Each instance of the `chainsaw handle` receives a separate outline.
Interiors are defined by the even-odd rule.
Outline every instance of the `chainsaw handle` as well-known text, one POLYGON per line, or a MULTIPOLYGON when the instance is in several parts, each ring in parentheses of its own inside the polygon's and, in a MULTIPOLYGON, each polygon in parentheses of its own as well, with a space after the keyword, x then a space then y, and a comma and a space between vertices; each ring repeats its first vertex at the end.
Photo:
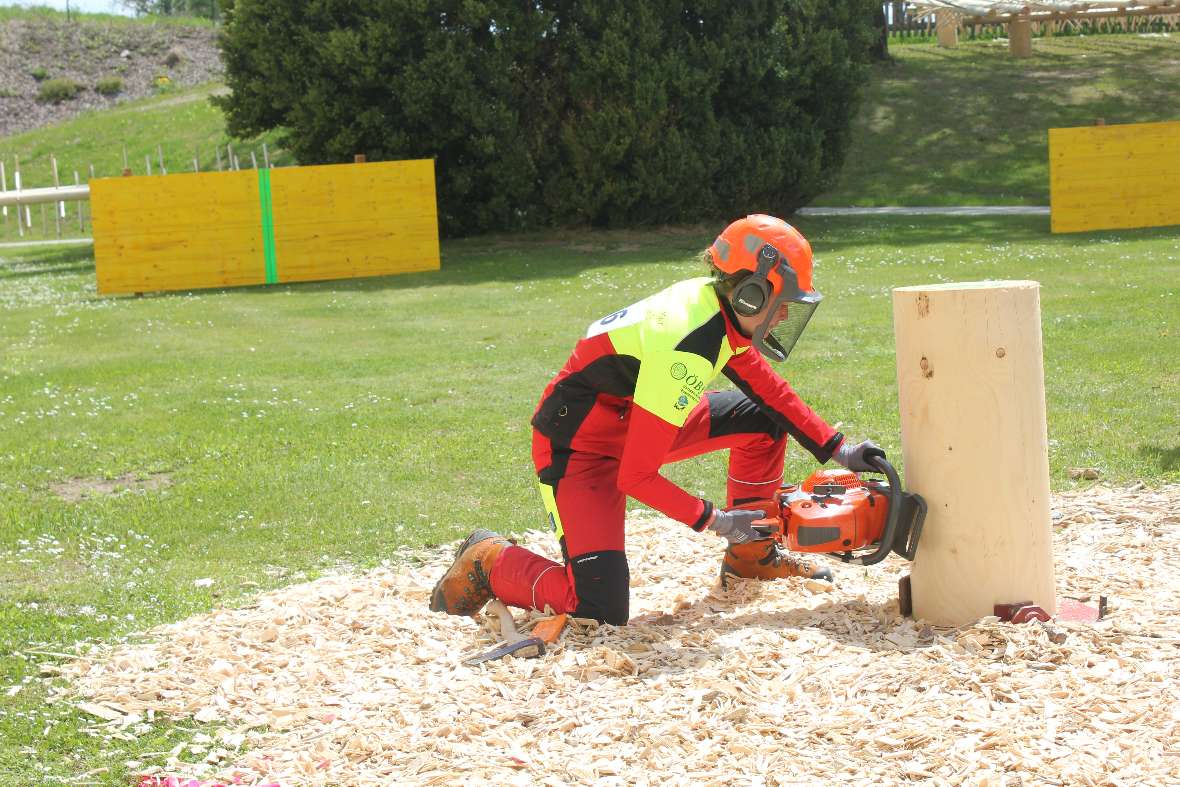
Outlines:
POLYGON ((902 492, 900 479, 894 467, 883 456, 871 455, 866 458, 868 463, 875 467, 875 472, 885 475, 888 481, 890 492, 889 509, 884 529, 877 549, 871 554, 853 557, 846 553, 828 553, 848 564, 857 565, 871 565, 881 562, 892 550, 896 535, 902 503, 902 492))

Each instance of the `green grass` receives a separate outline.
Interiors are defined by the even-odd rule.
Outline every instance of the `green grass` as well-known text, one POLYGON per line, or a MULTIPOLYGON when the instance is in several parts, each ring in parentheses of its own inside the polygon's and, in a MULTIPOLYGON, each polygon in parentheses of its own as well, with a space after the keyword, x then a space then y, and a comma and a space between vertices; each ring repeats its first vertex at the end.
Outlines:
MULTIPOLYGON (((214 21, 206 18, 177 15, 147 15, 136 17, 115 14, 91 12, 80 12, 73 8, 68 16, 70 20, 81 20, 89 22, 100 22, 119 25, 164 25, 214 27, 214 21)), ((0 5, 0 22, 11 20, 28 20, 45 19, 62 22, 67 20, 66 12, 45 6, 22 6, 0 5)))
MULTIPOLYGON (((713 227, 644 232, 483 238, 445 244, 442 271, 374 279, 128 298, 97 298, 89 248, 0 252, 0 535, 0 784, 39 784, 109 767, 94 781, 126 784, 125 760, 170 749, 194 725, 154 725, 137 740, 111 743, 83 734, 81 717, 66 704, 46 705, 37 665, 82 640, 110 641, 211 608, 242 603, 261 589, 288 584, 343 564, 363 569, 390 557, 398 547, 449 541, 480 525, 511 531, 543 525, 529 458, 529 418, 541 389, 589 322, 679 278, 700 273, 689 257, 717 231, 713 227), (65 481, 163 473, 168 487, 66 503, 50 486, 65 481)), ((784 371, 798 391, 822 414, 854 436, 871 436, 900 456, 889 288, 925 282, 1028 278, 1041 282, 1052 485, 1071 489, 1068 467, 1098 467, 1109 482, 1180 482, 1180 309, 1180 240, 1171 229, 1051 236, 1044 217, 991 219, 809 218, 798 221, 819 252, 818 284, 828 297, 784 371)), ((723 495, 724 457, 715 454, 670 467, 667 474, 692 492, 723 495)), ((795 449, 789 453, 787 476, 801 479, 815 467, 812 458, 795 449)))
POLYGON ((1164 37, 1130 35, 1036 38, 1031 59, 1015 59, 1009 56, 1006 42, 965 42, 951 50, 923 44, 891 47, 894 63, 875 66, 864 104, 854 127, 852 147, 843 172, 835 187, 813 204, 833 206, 1049 204, 1047 128, 1092 125, 1100 117, 1108 124, 1179 120, 1174 87, 1180 83, 1180 33, 1164 37))
MULTIPOLYGON (((92 164, 97 177, 112 177, 122 175, 125 146, 129 165, 134 175, 146 174, 145 157, 150 157, 152 172, 159 175, 158 146, 163 150, 165 166, 169 172, 192 172, 192 159, 199 155, 200 171, 216 170, 218 148, 226 167, 226 143, 231 144, 243 167, 249 167, 251 150, 262 165, 264 141, 273 164, 284 165, 295 163, 276 141, 277 132, 247 141, 232 140, 226 133, 223 113, 208 101, 209 94, 221 86, 214 83, 129 102, 112 109, 88 113, 65 123, 0 139, 0 159, 6 163, 9 189, 14 187, 12 172, 15 159, 19 157, 24 188, 50 187, 53 183, 51 157, 56 155, 61 182, 72 184, 75 170, 85 183, 92 164)), ((42 223, 40 206, 33 205, 32 239, 56 238, 51 207, 46 206, 48 221, 42 223)), ((79 233, 75 203, 66 203, 67 219, 63 221, 63 237, 90 236, 88 213, 84 230, 79 233)), ((7 223, 0 219, 0 241, 19 240, 12 208, 7 223)))

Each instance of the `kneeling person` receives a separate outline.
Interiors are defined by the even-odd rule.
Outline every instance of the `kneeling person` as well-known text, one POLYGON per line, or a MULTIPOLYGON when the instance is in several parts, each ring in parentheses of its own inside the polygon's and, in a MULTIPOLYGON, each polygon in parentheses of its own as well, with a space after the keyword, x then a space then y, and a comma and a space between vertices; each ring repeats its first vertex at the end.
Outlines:
POLYGON ((713 275, 682 281, 592 324, 562 369, 546 387, 534 415, 532 453, 547 514, 561 546, 563 565, 541 557, 488 530, 477 530, 460 546, 454 563, 432 591, 431 610, 474 616, 493 596, 511 606, 567 613, 621 626, 629 619, 629 573, 623 537, 627 495, 698 531, 708 530, 728 540, 722 575, 767 578, 798 576, 831 579, 830 570, 783 553, 750 525, 763 514, 733 507, 772 496, 781 485, 787 440, 792 437, 822 464, 831 459, 854 471, 868 471, 867 457, 885 454, 869 441, 851 444, 805 403, 763 357, 784 361, 822 298, 813 288, 811 245, 794 227, 772 216, 752 215, 731 223, 704 253, 713 275), (730 450, 725 508, 687 493, 659 473, 662 465, 720 449, 730 450), (718 374, 728 377, 737 391, 705 391, 718 374))

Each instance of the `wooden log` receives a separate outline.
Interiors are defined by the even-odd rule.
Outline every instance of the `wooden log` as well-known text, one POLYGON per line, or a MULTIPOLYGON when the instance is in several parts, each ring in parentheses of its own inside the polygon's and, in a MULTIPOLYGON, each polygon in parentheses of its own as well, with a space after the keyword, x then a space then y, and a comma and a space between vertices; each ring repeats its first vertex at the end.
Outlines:
POLYGON ((936 12, 937 45, 944 48, 956 48, 958 39, 959 15, 953 10, 944 8, 936 12))
POLYGON ((1009 49, 1011 56, 1019 58, 1032 56, 1032 40, 1030 19, 1026 16, 1018 16, 1012 18, 1008 23, 1009 49))
POLYGON ((930 285, 897 288, 893 292, 902 445, 907 488, 925 497, 929 510, 911 574, 913 615, 939 625, 961 625, 992 614, 994 604, 1030 600, 1052 614, 1056 608, 1050 520, 1046 417, 1038 283, 1031 280, 930 285))

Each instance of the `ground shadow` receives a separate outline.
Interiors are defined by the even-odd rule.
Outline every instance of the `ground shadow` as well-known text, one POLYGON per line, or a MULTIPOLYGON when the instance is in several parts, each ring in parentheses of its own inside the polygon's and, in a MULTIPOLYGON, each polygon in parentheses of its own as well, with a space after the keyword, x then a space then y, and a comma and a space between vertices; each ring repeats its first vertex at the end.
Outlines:
POLYGON ((1168 472, 1180 470, 1180 447, 1165 448, 1161 446, 1146 445, 1140 447, 1137 452, 1139 456, 1149 461, 1158 463, 1161 470, 1168 472))
POLYGON ((39 249, 32 253, 25 252, 7 259, 0 253, 0 281, 6 279, 25 278, 49 275, 76 274, 94 270, 93 252, 91 245, 74 245, 39 249))
MULTIPOLYGON (((839 598, 839 586, 833 592, 836 597, 815 607, 802 607, 786 610, 762 611, 753 608, 748 612, 731 613, 757 601, 774 583, 749 582, 731 592, 716 587, 676 613, 650 613, 632 618, 626 630, 612 629, 598 633, 579 648, 597 644, 611 645, 620 630, 625 633, 613 644, 621 644, 624 638, 634 641, 636 633, 644 627, 656 626, 666 633, 658 637, 659 642, 673 637, 692 641, 694 632, 707 632, 712 636, 720 629, 735 631, 748 628, 789 629, 816 632, 841 645, 883 653, 908 653, 927 648, 933 644, 936 634, 930 627, 920 626, 918 631, 898 617, 898 603, 896 599, 881 603, 868 602, 861 597, 839 598), (884 637, 896 632, 899 642, 892 642, 884 637)), ((678 659, 659 666, 644 674, 677 673, 694 670, 694 659, 678 659)), ((696 652, 715 660, 718 645, 698 645, 684 644, 679 649, 688 653, 696 652)))

